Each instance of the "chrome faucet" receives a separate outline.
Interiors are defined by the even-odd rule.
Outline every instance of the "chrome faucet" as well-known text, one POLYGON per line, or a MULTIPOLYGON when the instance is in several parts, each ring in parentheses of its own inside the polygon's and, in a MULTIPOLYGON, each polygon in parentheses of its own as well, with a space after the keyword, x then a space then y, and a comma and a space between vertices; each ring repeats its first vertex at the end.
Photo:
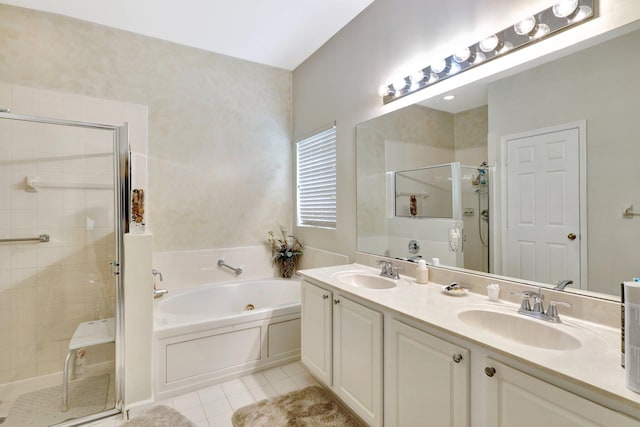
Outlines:
POLYGON ((394 266, 390 261, 382 260, 377 260, 376 263, 378 265, 382 265, 382 270, 381 268, 380 276, 390 278, 395 280, 399 279, 399 275, 398 271, 404 268, 400 266, 394 266))
POLYGON ((563 290, 569 285, 573 284, 573 281, 571 280, 561 280, 557 282, 556 281, 556 286, 552 289, 555 290, 563 290))
POLYGON ((167 294, 170 292, 166 289, 155 289, 154 288, 153 293, 154 298, 159 298, 166 294, 167 294))
POLYGON ((163 277, 161 272, 159 270, 153 269, 152 268, 153 284, 153 295, 154 299, 162 297, 163 295, 168 294, 168 290, 166 289, 157 289, 156 287, 156 283, 155 278, 158 277, 161 283, 163 281, 163 277))
POLYGON ((565 302, 555 301, 550 301, 548 308, 545 312, 544 305, 544 296, 541 292, 541 287, 538 287, 538 291, 533 293, 528 291, 520 292, 511 292, 511 294, 516 294, 522 296, 522 301, 518 313, 531 317, 542 320, 554 323, 562 323, 557 310, 557 305, 561 305, 567 307, 571 307, 571 304, 565 302), (529 299, 533 297, 534 299, 534 304, 532 308, 529 299))

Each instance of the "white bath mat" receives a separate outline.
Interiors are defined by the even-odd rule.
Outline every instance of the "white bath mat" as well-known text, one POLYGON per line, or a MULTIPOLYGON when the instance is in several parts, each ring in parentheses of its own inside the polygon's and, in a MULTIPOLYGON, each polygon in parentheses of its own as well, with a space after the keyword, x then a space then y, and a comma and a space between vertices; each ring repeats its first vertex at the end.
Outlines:
POLYGON ((104 375, 91 377, 69 383, 69 410, 65 412, 60 411, 62 395, 62 385, 52 387, 20 395, 12 406, 6 419, 0 426, 5 427, 24 427, 28 426, 41 427, 55 425, 67 420, 78 418, 104 411, 106 408, 110 377, 109 373, 104 375))

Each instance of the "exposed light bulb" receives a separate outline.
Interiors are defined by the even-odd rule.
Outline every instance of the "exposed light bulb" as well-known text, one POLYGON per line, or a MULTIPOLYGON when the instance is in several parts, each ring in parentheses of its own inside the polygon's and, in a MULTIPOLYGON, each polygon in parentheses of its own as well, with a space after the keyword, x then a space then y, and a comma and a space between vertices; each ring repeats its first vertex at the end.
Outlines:
POLYGON ((512 43, 510 42, 505 42, 502 47, 501 46, 497 52, 497 53, 502 54, 507 52, 513 49, 514 47, 512 43))
POLYGON ((431 69, 434 73, 438 74, 444 71, 447 67, 447 63, 445 59, 442 59, 435 62, 431 65, 431 69))
POLYGON ((381 85, 379 88, 378 92, 379 96, 383 97, 388 96, 391 94, 391 89, 389 85, 381 85))
POLYGON ((410 84, 411 82, 410 89, 411 91, 416 90, 421 87, 420 86, 422 81, 423 83, 425 76, 424 72, 421 70, 410 76, 410 84))
POLYGON ((521 35, 528 35, 534 31, 536 27, 537 22, 534 16, 530 16, 518 22, 513 27, 516 34, 521 35))
POLYGON ((473 63, 474 65, 483 62, 486 58, 485 54, 481 52, 477 52, 476 54, 475 52, 473 63))
POLYGON ((561 0, 554 4, 552 8, 553 14, 557 17, 561 18, 565 18, 569 16, 575 12, 578 7, 579 0, 561 0))
POLYGON ((536 29, 535 33, 531 36, 533 39, 538 39, 543 37, 549 34, 550 32, 550 27, 546 24, 539 24, 536 28, 536 29))
POLYGON ((410 78, 412 83, 418 83, 424 80, 425 76, 424 72, 421 70, 419 70, 419 71, 413 74, 412 74, 410 78))
POLYGON ((453 58, 456 62, 461 63, 462 63, 468 60, 471 56, 471 52, 469 48, 467 47, 466 47, 454 53, 453 58))
POLYGON ((583 5, 578 8, 577 14, 576 12, 573 17, 568 20, 572 24, 576 22, 578 22, 585 19, 593 14, 593 10, 589 6, 583 5))
POLYGON ((496 35, 491 35, 493 36, 488 37, 481 41, 480 41, 478 45, 481 51, 486 53, 494 51, 498 46, 500 44, 500 40, 499 39, 496 35))
POLYGON ((405 78, 404 77, 402 78, 398 78, 398 79, 394 81, 393 86, 396 92, 396 94, 401 91, 407 86, 407 82, 405 78))
POLYGON ((427 81, 428 84, 432 84, 439 80, 439 78, 437 74, 433 72, 430 72, 427 81))

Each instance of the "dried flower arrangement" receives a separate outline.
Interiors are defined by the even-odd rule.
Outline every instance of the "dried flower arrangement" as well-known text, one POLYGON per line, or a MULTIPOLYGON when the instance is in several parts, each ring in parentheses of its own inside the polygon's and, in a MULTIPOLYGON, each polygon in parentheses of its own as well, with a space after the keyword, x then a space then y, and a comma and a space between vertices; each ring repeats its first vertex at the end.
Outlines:
POLYGON ((303 253, 303 245, 295 236, 287 234, 285 229, 281 227, 280 230, 281 237, 276 237, 273 231, 268 232, 268 239, 267 241, 271 247, 273 264, 278 265, 280 276, 284 278, 291 278, 297 266, 298 259, 303 253))

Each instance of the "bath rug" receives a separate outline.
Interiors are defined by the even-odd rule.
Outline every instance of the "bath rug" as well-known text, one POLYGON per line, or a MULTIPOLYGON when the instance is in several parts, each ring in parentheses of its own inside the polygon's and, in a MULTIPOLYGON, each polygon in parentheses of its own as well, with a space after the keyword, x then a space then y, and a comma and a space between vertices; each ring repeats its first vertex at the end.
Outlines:
POLYGON ((172 408, 160 405, 162 406, 156 406, 142 414, 134 417, 122 425, 122 427, 195 427, 197 426, 180 413, 172 408))
POLYGON ((363 427, 367 426, 350 413, 325 390, 319 386, 315 385, 280 396, 268 399, 240 408, 233 413, 232 422, 234 427, 315 427, 319 426, 328 427, 363 427))
POLYGON ((62 395, 62 385, 51 387, 20 395, 12 406, 2 427, 51 426, 65 421, 82 417, 104 411, 106 407, 110 378, 109 374, 95 376, 70 382, 68 393, 69 410, 65 412, 60 411, 62 395))

